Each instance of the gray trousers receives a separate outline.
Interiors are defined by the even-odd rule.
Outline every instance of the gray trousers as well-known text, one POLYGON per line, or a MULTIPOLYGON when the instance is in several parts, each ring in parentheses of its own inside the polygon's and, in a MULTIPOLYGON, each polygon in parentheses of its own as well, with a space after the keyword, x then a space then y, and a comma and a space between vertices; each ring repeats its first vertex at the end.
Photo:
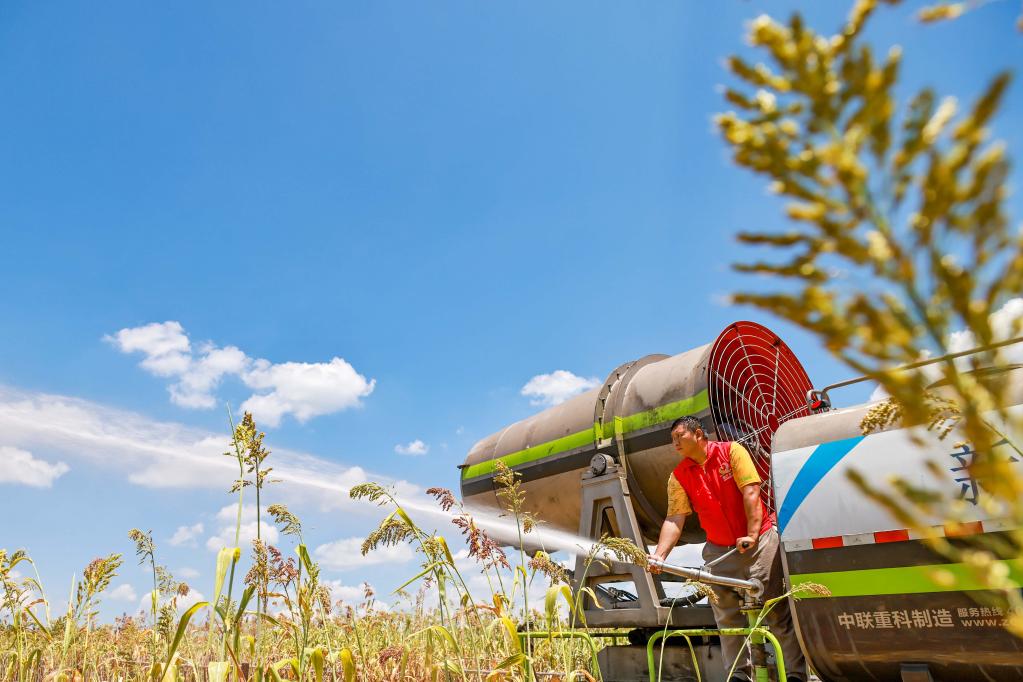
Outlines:
MULTIPOLYGON (((784 584, 779 547, 779 536, 776 529, 772 528, 760 537, 755 548, 743 554, 736 552, 711 569, 714 574, 745 579, 757 578, 765 584, 764 600, 784 594, 784 584)), ((778 639, 782 648, 787 676, 801 680, 806 678, 806 664, 795 635, 788 600, 776 604, 766 617, 764 622, 778 639)), ((712 586, 718 602, 711 604, 718 628, 742 628, 748 626, 747 617, 740 612, 741 597, 734 589, 720 586, 712 586)), ((751 674, 751 662, 749 650, 742 651, 744 637, 722 636, 721 641, 723 660, 726 672, 738 655, 743 654, 732 675, 741 679, 749 679, 751 674)), ((707 542, 703 551, 703 560, 709 562, 728 552, 731 548, 707 542)))

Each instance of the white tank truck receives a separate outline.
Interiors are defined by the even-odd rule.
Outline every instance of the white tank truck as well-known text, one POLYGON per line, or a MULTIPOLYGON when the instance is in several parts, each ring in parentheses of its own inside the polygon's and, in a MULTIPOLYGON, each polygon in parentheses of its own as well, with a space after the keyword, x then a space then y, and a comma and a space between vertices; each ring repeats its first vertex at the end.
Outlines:
MULTIPOLYGON (((493 477, 498 459, 521 475, 528 509, 553 528, 595 539, 604 533, 630 538, 642 546, 655 544, 667 505, 666 482, 678 459, 667 432, 672 421, 685 413, 698 416, 712 439, 741 441, 752 454, 764 480, 763 498, 777 512, 787 584, 820 583, 831 590, 831 597, 814 596, 790 602, 800 643, 817 676, 829 682, 938 680, 952 682, 1023 680, 1023 642, 1002 628, 1004 614, 984 603, 983 592, 964 566, 950 564, 925 546, 918 533, 899 524, 887 511, 861 494, 846 476, 853 469, 882 489, 894 474, 920 485, 944 485, 949 496, 962 500, 970 515, 967 524, 946 528, 935 518, 936 531, 960 543, 956 536, 981 533, 1012 543, 1011 524, 984 514, 984 488, 966 471, 973 454, 969 447, 918 429, 924 445, 913 444, 910 429, 896 427, 864 437, 859 427, 871 404, 832 410, 785 343, 767 328, 748 321, 728 326, 713 343, 674 356, 651 355, 615 368, 603 385, 503 429, 475 444, 461 467, 461 494, 467 506, 498 509, 493 477), (931 578, 937 565, 962 578, 949 588, 931 578), (926 471, 929 461, 948 474, 942 483, 926 471)), ((681 578, 671 575, 652 576, 636 566, 614 563, 609 571, 592 566, 584 581, 601 595, 602 609, 589 603, 585 620, 591 628, 627 629, 630 645, 603 647, 598 658, 606 682, 653 679, 647 665, 647 640, 662 628, 714 628, 710 608, 666 599, 664 584, 681 578)), ((715 636, 693 637, 703 681, 724 680, 725 668, 715 636)), ((661 671, 663 680, 697 680, 689 648, 667 645, 661 671)), ((1023 367, 1006 368, 1015 378, 1014 410, 1023 411, 1023 367)), ((681 543, 701 543, 705 538, 694 517, 688 519, 681 543)), ((1023 573, 1019 565, 1006 565, 1017 581, 1023 573)), ((582 557, 578 557, 574 575, 582 576, 582 557)))

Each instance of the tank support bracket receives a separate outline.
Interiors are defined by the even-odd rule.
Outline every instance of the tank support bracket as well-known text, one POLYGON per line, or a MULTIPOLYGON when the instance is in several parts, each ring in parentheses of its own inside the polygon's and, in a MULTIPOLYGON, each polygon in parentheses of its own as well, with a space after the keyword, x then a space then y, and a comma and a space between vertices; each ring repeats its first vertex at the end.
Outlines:
MULTIPOLYGON (((574 578, 576 590, 584 586, 592 588, 605 583, 632 582, 635 586, 636 600, 618 604, 601 604, 606 608, 598 609, 590 600, 586 600, 584 612, 587 625, 594 627, 606 627, 619 625, 640 626, 658 626, 666 623, 670 609, 659 605, 664 594, 661 584, 643 568, 630 563, 612 562, 609 570, 596 560, 587 568, 585 555, 579 554, 576 558, 574 578)), ((642 549, 646 547, 634 509, 624 468, 617 464, 609 463, 604 473, 596 476, 589 468, 582 476, 581 507, 579 536, 596 540, 606 533, 631 540, 642 549)))

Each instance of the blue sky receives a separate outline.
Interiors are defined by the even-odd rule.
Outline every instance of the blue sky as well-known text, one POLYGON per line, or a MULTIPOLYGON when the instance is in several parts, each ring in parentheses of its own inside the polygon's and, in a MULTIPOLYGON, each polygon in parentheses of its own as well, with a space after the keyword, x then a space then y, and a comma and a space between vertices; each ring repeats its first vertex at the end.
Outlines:
MULTIPOLYGON (((125 534, 133 526, 153 529, 164 561, 208 593, 213 555, 205 546, 219 530, 230 481, 165 455, 227 433, 224 403, 239 407, 256 394, 280 417, 267 438, 286 463, 313 455, 340 480, 354 471, 417 488, 458 485, 456 468, 474 441, 539 409, 521 391, 531 378, 559 370, 600 379, 621 362, 654 352, 675 353, 709 342, 731 321, 751 317, 782 332, 818 385, 848 376, 810 337, 756 312, 723 305, 723 295, 741 285, 727 264, 753 255, 734 245, 737 230, 781 225, 781 214, 759 180, 733 167, 710 121, 722 109, 723 56, 750 50, 742 41, 744 23, 766 9, 785 17, 794 3, 406 3, 6 3, 0 10, 0 239, 4 296, 0 296, 0 402, 8 417, 0 442, 6 456, 68 468, 47 487, 0 482, 9 509, 0 547, 28 547, 58 602, 70 576, 99 553, 131 551, 125 534), (234 368, 213 385, 173 402, 169 390, 183 375, 157 376, 151 368, 202 362, 211 349, 229 349, 234 368), (146 356, 152 338, 118 337, 118 331, 165 323, 161 338, 180 350, 146 356), (419 440, 428 452, 403 456, 394 448, 419 440), (170 545, 179 528, 199 525, 193 539, 170 545)), ((904 82, 970 100, 984 84, 976 76, 1023 63, 1023 40, 1012 27, 1019 6, 1001 1, 984 6, 950 25, 919 27, 907 7, 883 11, 870 32, 878 46, 904 45, 904 82)), ((377 516, 322 496, 312 499, 281 493, 308 521, 314 546, 363 536, 377 516)), ((386 593, 414 572, 409 564, 386 566, 338 562, 327 573, 348 587, 368 579, 386 593)), ((1023 89, 1015 85, 996 125, 1011 150, 1021 149, 1023 89)), ((810 25, 837 29, 847 3, 805 3, 810 25)), ((118 581, 144 592, 144 574, 129 563, 118 581)), ((188 375, 195 382, 210 377, 207 366, 188 375)), ((110 609, 131 611, 128 598, 110 609)))

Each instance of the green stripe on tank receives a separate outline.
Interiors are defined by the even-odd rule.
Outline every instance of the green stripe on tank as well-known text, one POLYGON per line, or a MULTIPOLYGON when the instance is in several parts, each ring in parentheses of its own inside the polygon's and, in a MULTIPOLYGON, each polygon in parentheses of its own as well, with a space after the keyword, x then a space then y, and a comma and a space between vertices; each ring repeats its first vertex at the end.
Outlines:
MULTIPOLYGON (((557 439, 463 468, 461 477, 463 480, 489 474, 495 470, 497 461, 501 461, 511 468, 591 444, 595 441, 595 437, 599 432, 604 439, 614 435, 616 424, 604 422, 602 430, 599 424, 595 423, 593 428, 565 436, 557 439)), ((709 408, 708 391, 704 389, 696 395, 646 411, 614 420, 623 433, 628 433, 669 421, 688 414, 697 414, 709 408)))
POLYGON ((709 408, 709 397, 708 392, 705 388, 694 396, 660 406, 654 409, 623 417, 621 421, 624 434, 673 420, 685 415, 698 414, 709 408))
POLYGON ((595 440, 602 440, 610 438, 614 435, 614 425, 611 423, 606 423, 602 424, 599 422, 594 422, 593 429, 593 433, 595 440))
MULTIPOLYGON (((981 582, 974 569, 964 563, 928 565, 801 574, 790 576, 790 584, 795 588, 804 583, 817 583, 829 589, 832 597, 844 597, 984 590, 991 588, 981 582)), ((1008 570, 1008 578, 1018 584, 1023 583, 1023 559, 998 561, 1008 570)), ((800 594, 798 598, 819 598, 824 596, 807 591, 800 594)))
MULTIPOLYGON (((593 443, 594 432, 590 429, 563 437, 502 456, 498 459, 509 467, 513 467, 587 445, 593 443)), ((496 469, 496 460, 492 459, 466 467, 462 471, 462 479, 470 478, 491 473, 496 469)))

